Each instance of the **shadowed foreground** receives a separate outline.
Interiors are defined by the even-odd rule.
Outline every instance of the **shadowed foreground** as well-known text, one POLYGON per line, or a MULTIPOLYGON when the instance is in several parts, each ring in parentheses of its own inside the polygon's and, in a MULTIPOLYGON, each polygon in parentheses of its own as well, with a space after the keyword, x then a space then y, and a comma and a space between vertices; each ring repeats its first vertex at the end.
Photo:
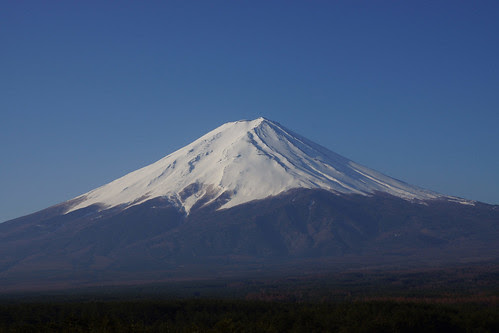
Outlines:
POLYGON ((499 267, 495 264, 482 264, 444 269, 397 271, 360 271, 323 275, 237 280, 205 280, 123 287, 123 286, 57 291, 5 294, 0 296, 0 332, 424 332, 499 332, 499 267))
POLYGON ((0 331, 5 332, 36 331, 41 332, 68 331, 75 332, 196 332, 338 332, 495 332, 499 331, 499 312, 497 307, 484 304, 471 303, 447 304, 383 301, 324 303, 288 303, 253 301, 221 300, 140 300, 135 301, 106 301, 71 303, 31 303, 0 305, 0 331))

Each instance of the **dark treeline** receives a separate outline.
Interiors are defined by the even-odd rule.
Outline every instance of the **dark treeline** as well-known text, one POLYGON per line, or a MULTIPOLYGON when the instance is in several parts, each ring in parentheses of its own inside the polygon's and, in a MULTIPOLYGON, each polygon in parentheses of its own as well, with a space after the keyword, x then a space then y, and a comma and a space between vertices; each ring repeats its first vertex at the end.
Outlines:
POLYGON ((182 281, 130 286, 104 286, 85 289, 0 294, 0 333, 9 332, 372 332, 499 332, 499 270, 497 265, 482 264, 443 269, 393 271, 363 271, 307 276, 222 280, 182 281))
POLYGON ((397 301, 378 301, 323 303, 277 302, 237 300, 191 299, 189 300, 138 300, 67 302, 51 303, 37 302, 0 304, 0 332, 249 332, 495 332, 499 332, 499 307, 477 303, 440 304, 397 301))

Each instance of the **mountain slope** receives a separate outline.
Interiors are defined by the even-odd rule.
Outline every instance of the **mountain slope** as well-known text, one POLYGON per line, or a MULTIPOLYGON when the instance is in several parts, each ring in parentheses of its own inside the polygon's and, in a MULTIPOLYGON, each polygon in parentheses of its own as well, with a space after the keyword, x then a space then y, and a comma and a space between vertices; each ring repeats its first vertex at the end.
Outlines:
POLYGON ((158 281, 256 275, 297 273, 309 270, 326 272, 331 270, 368 267, 387 268, 440 266, 487 261, 492 262, 499 260, 499 207, 483 204, 465 205, 445 200, 428 200, 424 205, 389 195, 379 193, 369 196, 354 194, 336 194, 322 189, 294 189, 269 198, 257 200, 220 210, 216 204, 194 209, 187 216, 166 198, 155 198, 123 210, 118 207, 105 210, 92 206, 61 215, 66 206, 56 206, 28 216, 0 224, 0 291, 75 287, 111 284, 135 284, 158 281))
POLYGON ((401 198, 423 200, 444 197, 436 193, 418 188, 399 181, 357 164, 288 130, 276 123, 262 117, 255 120, 227 123, 208 133, 192 143, 150 165, 129 174, 77 198, 78 204, 73 205, 68 212, 99 203, 104 208, 119 206, 126 207, 144 202, 155 197, 166 197, 180 206, 188 213, 197 202, 208 204, 219 198, 225 200, 220 208, 229 208, 252 200, 261 199, 295 188, 319 188, 338 193, 347 193, 367 195, 377 192, 385 192, 401 198))

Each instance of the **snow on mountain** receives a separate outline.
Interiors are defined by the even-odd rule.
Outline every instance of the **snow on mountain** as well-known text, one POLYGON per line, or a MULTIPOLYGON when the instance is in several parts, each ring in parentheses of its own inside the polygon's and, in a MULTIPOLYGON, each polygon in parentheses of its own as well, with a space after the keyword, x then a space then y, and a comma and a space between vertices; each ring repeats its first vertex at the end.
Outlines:
POLYGON ((240 121, 227 123, 208 133, 195 141, 152 164, 128 174, 110 183, 75 198, 76 204, 67 211, 69 212, 95 204, 101 205, 103 209, 121 205, 125 208, 158 197, 166 197, 182 206, 188 214, 194 204, 200 200, 206 205, 223 195, 228 199, 221 208, 229 208, 252 200, 265 198, 295 188, 319 188, 338 193, 350 193, 369 195, 375 192, 385 192, 407 200, 423 200, 443 197, 436 193, 412 186, 355 163, 288 130, 279 124, 263 118, 248 121, 240 121))

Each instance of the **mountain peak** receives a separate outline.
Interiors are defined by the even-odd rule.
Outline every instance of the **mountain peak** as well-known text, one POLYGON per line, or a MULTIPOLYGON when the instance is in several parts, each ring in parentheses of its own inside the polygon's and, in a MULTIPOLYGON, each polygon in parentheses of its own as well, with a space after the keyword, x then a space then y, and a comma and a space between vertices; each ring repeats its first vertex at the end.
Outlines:
POLYGON ((243 120, 224 124, 201 137, 190 144, 145 167, 130 173, 108 184, 75 198, 75 204, 67 212, 96 204, 101 205, 103 209, 118 206, 129 207, 153 198, 164 197, 175 203, 188 214, 194 205, 205 205, 216 202, 222 208, 229 208, 250 201, 277 195, 293 188, 319 188, 339 194, 353 194, 370 195, 376 192, 385 192, 409 200, 422 200, 438 198, 440 195, 404 183, 357 164, 288 130, 279 124, 262 117, 252 120, 243 120))
MULTIPOLYGON (((228 122, 220 126, 216 129, 214 131, 225 131, 229 128, 233 128, 241 132, 241 133, 249 131, 257 127, 265 125, 272 126, 276 126, 276 123, 264 117, 260 117, 250 120, 246 119, 230 122, 228 122)), ((212 131, 206 134, 212 134, 212 131)))

